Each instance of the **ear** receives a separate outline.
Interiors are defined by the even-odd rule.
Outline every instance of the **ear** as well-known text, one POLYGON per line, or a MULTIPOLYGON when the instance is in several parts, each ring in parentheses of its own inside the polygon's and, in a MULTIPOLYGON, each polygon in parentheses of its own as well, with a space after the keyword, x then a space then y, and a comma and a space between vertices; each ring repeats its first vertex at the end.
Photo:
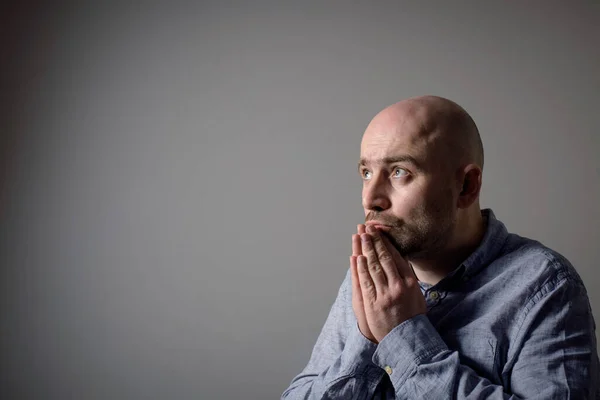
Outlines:
POLYGON ((457 202, 457 208, 467 208, 477 200, 480 193, 482 182, 482 171, 480 167, 474 164, 469 164, 462 170, 462 187, 457 202))

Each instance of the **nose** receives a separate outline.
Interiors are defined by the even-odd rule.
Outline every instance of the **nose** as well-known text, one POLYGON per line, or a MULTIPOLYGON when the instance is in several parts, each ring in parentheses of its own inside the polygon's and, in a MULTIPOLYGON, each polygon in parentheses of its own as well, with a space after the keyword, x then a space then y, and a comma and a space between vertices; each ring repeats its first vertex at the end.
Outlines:
POLYGON ((389 209, 391 206, 391 202, 389 198, 387 185, 385 179, 380 176, 374 176, 372 180, 364 184, 362 201, 363 207, 366 211, 378 211, 378 212, 389 209))

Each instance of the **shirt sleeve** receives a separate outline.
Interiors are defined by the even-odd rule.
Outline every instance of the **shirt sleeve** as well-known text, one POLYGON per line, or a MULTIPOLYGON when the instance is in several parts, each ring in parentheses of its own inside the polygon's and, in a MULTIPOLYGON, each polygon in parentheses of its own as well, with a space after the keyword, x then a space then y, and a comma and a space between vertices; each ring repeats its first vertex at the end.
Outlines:
POLYGON ((373 397, 379 383, 385 372, 371 361, 377 345, 363 336, 358 328, 351 304, 351 294, 350 273, 348 272, 339 290, 335 301, 314 347, 308 364, 301 373, 294 378, 288 388, 282 395, 281 399, 364 399, 373 397))
POLYGON ((459 354, 449 349, 427 317, 420 315, 402 323, 390 332, 380 343, 373 356, 373 362, 387 371, 397 398, 474 399, 514 399, 527 398, 550 399, 597 399, 598 373, 598 358, 596 352, 594 323, 585 288, 576 280, 564 278, 547 282, 525 306, 520 330, 511 346, 512 352, 503 372, 503 386, 495 385, 460 363, 459 354))

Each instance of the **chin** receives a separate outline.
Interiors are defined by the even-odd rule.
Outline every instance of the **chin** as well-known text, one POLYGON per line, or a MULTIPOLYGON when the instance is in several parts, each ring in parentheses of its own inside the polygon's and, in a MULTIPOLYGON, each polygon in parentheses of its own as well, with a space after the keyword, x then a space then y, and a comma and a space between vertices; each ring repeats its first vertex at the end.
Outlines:
POLYGON ((390 241, 396 249, 403 257, 408 258, 421 252, 420 251, 420 250, 415 248, 412 246, 408 245, 401 240, 397 240, 394 236, 387 234, 386 235, 390 241))

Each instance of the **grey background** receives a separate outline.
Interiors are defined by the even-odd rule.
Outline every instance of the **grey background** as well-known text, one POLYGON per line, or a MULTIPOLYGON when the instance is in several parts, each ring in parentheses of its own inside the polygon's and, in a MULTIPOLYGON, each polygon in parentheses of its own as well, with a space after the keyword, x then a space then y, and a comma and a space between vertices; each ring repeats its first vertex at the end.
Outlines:
POLYGON ((373 115, 387 105, 413 95, 436 94, 454 99, 470 112, 480 127, 486 153, 482 205, 493 209, 510 230, 537 239, 568 256, 585 280, 596 317, 600 321, 599 272, 600 194, 598 94, 600 87, 600 18, 598 2, 365 2, 358 6, 347 2, 236 2, 168 5, 106 6, 2 6, 2 83, 0 227, 0 397, 4 399, 276 399, 304 366, 348 266, 351 233, 362 219, 359 178, 356 171, 361 134, 373 115))

